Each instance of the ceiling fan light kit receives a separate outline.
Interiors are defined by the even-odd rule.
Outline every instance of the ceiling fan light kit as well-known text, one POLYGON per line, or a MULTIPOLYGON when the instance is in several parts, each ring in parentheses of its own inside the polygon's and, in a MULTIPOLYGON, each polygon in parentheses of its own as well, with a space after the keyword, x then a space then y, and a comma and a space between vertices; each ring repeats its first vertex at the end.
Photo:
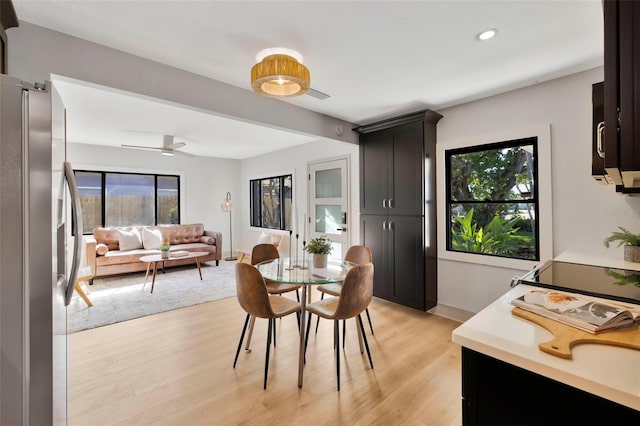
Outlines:
POLYGON ((253 90, 258 93, 263 95, 277 97, 285 97, 298 96, 308 92, 310 85, 310 74, 308 68, 292 56, 284 54, 272 54, 265 57, 258 63, 253 66, 251 70, 251 81, 253 90))

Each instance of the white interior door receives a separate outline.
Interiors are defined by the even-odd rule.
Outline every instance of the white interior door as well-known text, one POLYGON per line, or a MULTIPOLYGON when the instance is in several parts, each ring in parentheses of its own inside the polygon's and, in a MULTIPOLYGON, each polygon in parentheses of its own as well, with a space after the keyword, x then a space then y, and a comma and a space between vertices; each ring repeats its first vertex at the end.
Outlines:
POLYGON ((349 215, 349 174, 347 157, 335 160, 309 163, 309 173, 310 227, 310 238, 317 238, 323 236, 332 241, 333 249, 329 258, 342 259, 350 243, 349 230, 350 224, 346 222, 349 215))

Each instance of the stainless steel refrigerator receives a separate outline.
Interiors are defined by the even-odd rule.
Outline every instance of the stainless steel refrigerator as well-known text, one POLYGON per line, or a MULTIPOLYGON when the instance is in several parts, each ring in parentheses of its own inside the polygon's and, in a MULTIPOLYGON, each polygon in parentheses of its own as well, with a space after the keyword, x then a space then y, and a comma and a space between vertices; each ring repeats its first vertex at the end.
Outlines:
POLYGON ((80 259, 80 239, 82 235, 82 217, 72 167, 66 160, 65 112, 61 100, 50 83, 35 85, 4 75, 0 77, 0 425, 65 424, 67 414, 67 352, 66 307, 71 299, 80 259))

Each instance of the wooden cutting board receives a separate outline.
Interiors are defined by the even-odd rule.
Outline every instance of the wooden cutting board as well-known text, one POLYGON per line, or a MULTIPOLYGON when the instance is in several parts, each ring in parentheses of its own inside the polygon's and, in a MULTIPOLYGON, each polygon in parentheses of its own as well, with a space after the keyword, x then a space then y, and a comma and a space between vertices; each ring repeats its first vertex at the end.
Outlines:
POLYGON ((553 334, 554 338, 550 341, 539 344, 538 346, 540 350, 546 353, 567 359, 572 359, 571 348, 576 345, 583 343, 591 343, 618 346, 638 350, 640 350, 640 326, 637 325, 613 331, 605 332, 598 334, 592 334, 525 310, 517 307, 512 310, 513 315, 530 321, 544 328, 553 334))

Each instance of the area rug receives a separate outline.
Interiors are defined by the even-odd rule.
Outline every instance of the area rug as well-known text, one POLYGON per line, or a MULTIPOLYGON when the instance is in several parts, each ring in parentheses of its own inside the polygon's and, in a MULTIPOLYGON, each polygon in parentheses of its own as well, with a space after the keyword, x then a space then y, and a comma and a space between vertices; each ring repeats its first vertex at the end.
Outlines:
POLYGON ((202 264, 202 282, 195 265, 167 268, 164 274, 159 269, 155 283, 154 292, 150 294, 151 284, 151 275, 143 289, 145 272, 125 274, 109 277, 101 277, 94 279, 94 284, 84 286, 93 305, 89 308, 78 295, 74 295, 67 311, 67 332, 72 333, 162 312, 234 296, 236 295, 235 280, 235 262, 227 262, 221 261, 219 266, 202 264))

